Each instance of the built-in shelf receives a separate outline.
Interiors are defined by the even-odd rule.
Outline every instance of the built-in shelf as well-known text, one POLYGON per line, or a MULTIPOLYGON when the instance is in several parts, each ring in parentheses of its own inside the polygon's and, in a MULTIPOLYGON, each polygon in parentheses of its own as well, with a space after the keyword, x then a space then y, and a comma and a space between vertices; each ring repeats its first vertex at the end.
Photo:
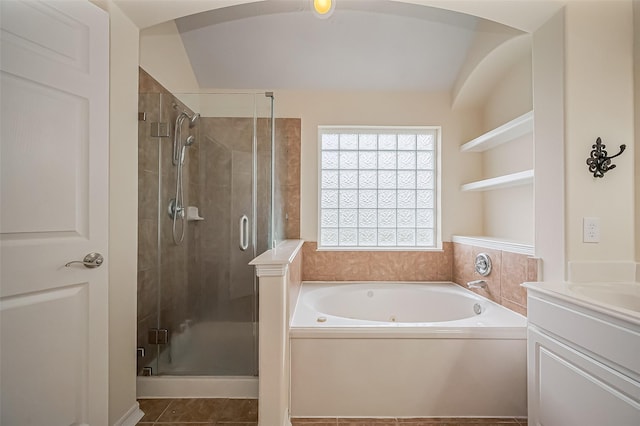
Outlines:
POLYGON ((484 248, 522 254, 530 256, 534 256, 535 254, 534 245, 510 240, 484 236, 452 236, 452 242, 462 244, 484 248))
POLYGON ((496 177, 468 183, 461 186, 461 191, 485 191, 523 185, 532 184, 534 176, 534 170, 526 170, 524 171, 510 174, 496 177))
MULTIPOLYGON (((510 142, 515 141, 524 136, 533 135, 533 110, 522 115, 460 146, 460 152, 473 152, 478 153, 487 151, 510 142)), ((534 181, 534 170, 531 169, 471 182, 461 185, 461 191, 487 191, 520 186, 532 185, 534 181)), ((534 256, 535 252, 534 245, 505 239, 488 236, 453 236, 452 242, 479 247, 534 256)))
POLYGON ((523 115, 512 120, 507 123, 488 132, 464 144, 460 148, 460 152, 482 152, 513 140, 519 137, 527 134, 533 132, 533 110, 523 115))

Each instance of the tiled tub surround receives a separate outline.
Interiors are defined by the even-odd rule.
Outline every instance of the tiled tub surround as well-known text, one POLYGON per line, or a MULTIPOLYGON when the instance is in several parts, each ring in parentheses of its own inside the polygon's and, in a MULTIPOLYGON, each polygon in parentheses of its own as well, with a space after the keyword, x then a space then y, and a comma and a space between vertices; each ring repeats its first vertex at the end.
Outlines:
POLYGON ((487 288, 474 291, 514 311, 526 316, 526 291, 519 285, 525 282, 537 281, 539 259, 522 254, 485 248, 457 243, 443 242, 443 251, 335 251, 329 250, 317 251, 317 242, 305 242, 303 248, 303 267, 302 280, 310 281, 452 281, 466 288, 467 282, 479 279, 487 281, 487 288), (492 271, 489 276, 483 277, 475 272, 474 265, 475 255, 487 252, 492 259, 492 271))
MULTIPOLYGON (((401 290, 409 291, 404 296, 415 300, 419 294, 429 299, 462 297, 462 307, 471 293, 454 284, 416 283, 403 284, 385 283, 380 284, 322 283, 303 283, 290 331, 291 353, 291 414, 295 417, 371 417, 500 416, 509 417, 526 416, 526 318, 479 296, 478 302, 483 308, 483 314, 476 316, 470 304, 468 318, 448 321, 436 318, 426 323, 402 322, 402 309, 407 306, 401 290), (359 321, 351 320, 364 312, 377 313, 382 307, 367 312, 368 297, 376 307, 375 296, 379 289, 385 301, 396 301, 397 322, 359 321), (313 312, 318 302, 327 312, 340 311, 345 319, 333 317, 323 311, 313 312), (362 302, 342 303, 344 299, 350 299, 358 295, 366 299, 362 302), (336 307, 325 306, 330 299, 337 303, 336 307), (326 320, 318 322, 314 319, 325 316, 326 320), (328 297, 327 291, 337 297, 328 297), (399 293, 394 294, 394 284, 399 293)), ((416 308, 416 321, 424 321, 423 312, 416 308)), ((445 308, 441 315, 450 315, 445 308)))
POLYGON ((453 272, 452 281, 466 288, 468 282, 481 279, 487 281, 487 287, 483 289, 475 289, 471 290, 525 316, 527 315, 527 297, 526 290, 520 285, 524 282, 537 282, 540 259, 523 254, 480 247, 457 243, 453 243, 453 272), (488 253, 492 263, 492 271, 486 278, 475 272, 474 261, 478 253, 488 253))
POLYGON ((327 250, 317 251, 317 242, 305 242, 303 248, 303 265, 302 280, 307 281, 451 281, 453 262, 453 248, 451 242, 443 242, 443 251, 341 251, 327 250))

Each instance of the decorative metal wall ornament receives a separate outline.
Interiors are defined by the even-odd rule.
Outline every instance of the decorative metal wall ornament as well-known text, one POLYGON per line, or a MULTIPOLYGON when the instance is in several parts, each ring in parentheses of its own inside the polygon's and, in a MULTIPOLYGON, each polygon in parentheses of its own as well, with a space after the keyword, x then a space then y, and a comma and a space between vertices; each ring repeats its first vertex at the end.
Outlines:
POLYGON ((616 167, 616 165, 610 163, 612 159, 622 154, 626 150, 626 145, 620 145, 620 151, 616 154, 609 157, 607 151, 605 150, 606 146, 602 142, 600 137, 598 137, 595 144, 591 146, 593 148, 590 153, 590 157, 585 161, 589 167, 589 171, 593 173, 593 177, 602 178, 606 172, 616 167))

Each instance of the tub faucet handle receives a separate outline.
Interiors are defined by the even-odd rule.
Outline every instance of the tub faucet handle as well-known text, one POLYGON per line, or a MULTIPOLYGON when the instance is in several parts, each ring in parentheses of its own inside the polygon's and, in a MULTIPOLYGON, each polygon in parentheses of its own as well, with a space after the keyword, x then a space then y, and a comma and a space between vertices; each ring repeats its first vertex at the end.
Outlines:
POLYGON ((467 283, 467 287, 472 289, 485 288, 487 287, 487 284, 485 280, 475 280, 467 283))

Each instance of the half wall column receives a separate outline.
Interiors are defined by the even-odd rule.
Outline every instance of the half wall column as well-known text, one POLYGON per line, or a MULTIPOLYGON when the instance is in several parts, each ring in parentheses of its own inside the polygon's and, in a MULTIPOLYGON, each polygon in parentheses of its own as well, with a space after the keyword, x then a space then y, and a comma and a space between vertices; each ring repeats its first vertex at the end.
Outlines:
POLYGON ((290 276, 290 266, 302 246, 303 240, 285 240, 274 249, 265 252, 249 263, 256 266, 256 271, 259 281, 259 420, 259 426, 291 426, 289 411, 290 407, 290 373, 289 340, 290 311, 289 306, 290 276))

